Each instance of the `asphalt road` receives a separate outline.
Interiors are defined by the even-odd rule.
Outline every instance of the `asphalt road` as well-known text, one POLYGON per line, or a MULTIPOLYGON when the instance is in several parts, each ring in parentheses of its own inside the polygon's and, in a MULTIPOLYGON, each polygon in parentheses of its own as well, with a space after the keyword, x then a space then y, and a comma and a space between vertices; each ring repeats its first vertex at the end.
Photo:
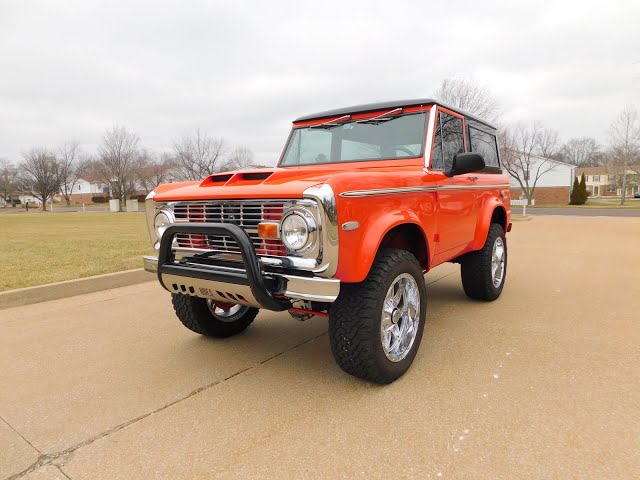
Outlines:
POLYGON ((447 265, 428 273, 428 322, 417 361, 405 376, 388 387, 370 385, 344 374, 332 360, 326 333, 326 320, 318 317, 301 324, 285 314, 261 313, 250 329, 238 337, 222 341, 203 338, 184 329, 172 314, 169 297, 155 282, 0 311, 0 477, 32 479, 245 478, 569 479, 640 479, 640 305, 640 220, 630 218, 537 217, 527 222, 516 222, 509 238, 508 280, 502 297, 494 303, 471 302, 462 293, 457 266, 447 265))
MULTIPOLYGON (((622 217, 640 217, 640 208, 629 209, 611 208, 552 208, 537 207, 533 208, 527 208, 526 215, 543 215, 566 216, 586 216, 590 217, 597 216, 622 217)), ((523 209, 519 207, 512 207, 512 213, 523 214, 523 209)))

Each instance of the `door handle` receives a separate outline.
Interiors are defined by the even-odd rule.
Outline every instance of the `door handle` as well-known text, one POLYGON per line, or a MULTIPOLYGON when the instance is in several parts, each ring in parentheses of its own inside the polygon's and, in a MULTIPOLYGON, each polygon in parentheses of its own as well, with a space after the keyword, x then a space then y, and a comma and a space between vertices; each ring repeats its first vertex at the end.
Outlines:
POLYGON ((468 176, 467 179, 472 181, 475 182, 479 179, 478 178, 477 176, 468 176))

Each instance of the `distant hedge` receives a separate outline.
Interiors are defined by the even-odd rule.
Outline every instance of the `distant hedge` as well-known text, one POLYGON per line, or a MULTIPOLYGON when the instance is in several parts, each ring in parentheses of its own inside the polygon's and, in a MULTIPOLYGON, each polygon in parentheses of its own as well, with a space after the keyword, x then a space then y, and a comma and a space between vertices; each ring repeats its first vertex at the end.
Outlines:
POLYGON ((93 204, 94 203, 105 203, 109 202, 110 199, 111 201, 111 197, 107 195, 108 196, 93 196, 91 199, 93 204))

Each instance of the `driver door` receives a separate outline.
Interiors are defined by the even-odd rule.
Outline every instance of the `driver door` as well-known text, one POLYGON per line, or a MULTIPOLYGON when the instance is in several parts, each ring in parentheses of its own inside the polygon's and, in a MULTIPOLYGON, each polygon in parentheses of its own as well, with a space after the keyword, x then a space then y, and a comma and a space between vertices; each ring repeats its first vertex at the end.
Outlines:
POLYGON ((438 187, 436 212, 438 241, 435 247, 435 256, 442 256, 437 261, 445 261, 457 255, 474 239, 476 224, 475 193, 474 186, 477 180, 477 175, 470 174, 447 177, 443 172, 451 170, 454 154, 466 152, 466 139, 464 135, 464 117, 449 110, 439 107, 436 121, 430 171, 434 176, 438 187))

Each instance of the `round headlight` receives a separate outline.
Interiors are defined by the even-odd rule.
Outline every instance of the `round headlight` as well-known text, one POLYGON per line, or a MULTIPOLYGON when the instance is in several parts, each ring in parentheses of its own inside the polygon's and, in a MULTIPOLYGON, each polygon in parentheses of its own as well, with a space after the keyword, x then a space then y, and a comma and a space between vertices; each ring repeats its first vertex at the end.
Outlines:
POLYGON ((289 249, 295 251, 301 250, 306 247, 309 241, 310 233, 311 228, 305 217, 297 213, 292 213, 284 218, 281 225, 281 238, 285 246, 289 249))
POLYGON ((169 212, 164 210, 160 210, 156 215, 154 221, 154 227, 159 241, 169 225, 170 226, 173 222, 172 221, 172 217, 169 212))

